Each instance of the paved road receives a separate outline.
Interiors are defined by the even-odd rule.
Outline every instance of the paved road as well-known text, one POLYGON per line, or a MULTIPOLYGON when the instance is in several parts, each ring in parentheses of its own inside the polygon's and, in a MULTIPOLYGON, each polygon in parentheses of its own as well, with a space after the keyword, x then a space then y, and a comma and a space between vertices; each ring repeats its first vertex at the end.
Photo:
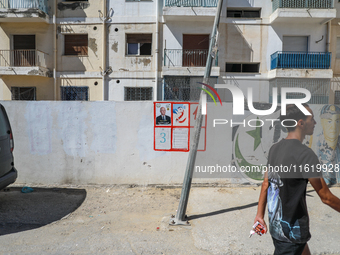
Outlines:
MULTIPOLYGON (((174 227, 168 225, 170 215, 175 213, 178 205, 181 188, 156 187, 102 186, 43 188, 34 187, 34 192, 25 194, 20 192, 21 187, 15 186, 6 192, 0 191, 0 254, 149 254, 272 254, 273 247, 270 235, 248 237, 256 211, 256 207, 260 188, 256 186, 220 187, 192 187, 187 212, 191 223, 191 227, 174 227)), ((322 204, 316 193, 309 186, 307 201, 310 213, 312 238, 309 244, 312 254, 340 254, 340 214, 322 204)), ((340 187, 332 187, 332 192, 340 197, 340 187)))

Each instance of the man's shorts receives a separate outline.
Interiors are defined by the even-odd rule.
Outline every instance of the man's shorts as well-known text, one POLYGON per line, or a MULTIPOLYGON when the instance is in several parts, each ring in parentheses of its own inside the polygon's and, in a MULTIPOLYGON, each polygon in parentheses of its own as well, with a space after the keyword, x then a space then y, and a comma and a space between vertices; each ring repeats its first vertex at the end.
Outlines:
POLYGON ((290 243, 282 241, 277 240, 273 238, 273 242, 275 247, 274 255, 301 255, 303 251, 306 244, 307 243, 301 243, 303 244, 297 243, 290 243))

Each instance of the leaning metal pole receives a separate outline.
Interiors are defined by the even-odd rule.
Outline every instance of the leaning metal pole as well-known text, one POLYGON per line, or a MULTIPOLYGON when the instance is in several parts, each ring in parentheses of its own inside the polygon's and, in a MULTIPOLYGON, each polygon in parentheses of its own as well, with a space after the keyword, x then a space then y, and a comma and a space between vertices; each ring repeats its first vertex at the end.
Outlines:
MULTIPOLYGON (((190 143, 190 148, 182 189, 180 200, 177 212, 175 217, 170 219, 170 225, 189 225, 189 222, 185 220, 185 215, 187 207, 189 196, 192 180, 193 171, 196 158, 200 135, 203 117, 202 112, 202 104, 205 111, 206 107, 206 92, 202 90, 200 94, 200 98, 197 112, 196 121, 194 129, 194 136, 190 143)), ((207 84, 211 73, 211 68, 212 66, 213 54, 216 58, 217 52, 216 41, 218 27, 219 23, 223 0, 218 0, 217 11, 215 17, 214 23, 209 46, 209 52, 208 57, 206 63, 205 71, 203 81, 204 84, 207 84)), ((205 89, 205 85, 202 85, 202 89, 205 89)))

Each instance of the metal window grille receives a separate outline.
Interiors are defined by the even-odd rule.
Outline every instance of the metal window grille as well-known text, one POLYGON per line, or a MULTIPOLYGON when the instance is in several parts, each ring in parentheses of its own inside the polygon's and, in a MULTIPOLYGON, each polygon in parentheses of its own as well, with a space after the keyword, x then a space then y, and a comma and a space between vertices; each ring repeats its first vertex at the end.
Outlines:
POLYGON ((28 100, 26 101, 36 100, 36 88, 34 87, 12 87, 11 90, 12 96, 12 100, 28 100))
POLYGON ((193 7, 217 7, 217 0, 165 0, 165 6, 173 7, 174 6, 193 7))
POLYGON ((335 90, 334 97, 334 104, 340 104, 340 92, 338 89, 336 92, 335 90))
POLYGON ((141 101, 152 100, 153 98, 153 88, 151 87, 125 87, 125 91, 124 100, 127 101, 141 101))
MULTIPOLYGON (((201 84, 197 83, 203 81, 203 77, 173 76, 165 76, 164 78, 163 101, 198 101, 200 96, 201 88, 200 90, 201 84)), ((213 87, 217 82, 217 77, 210 77, 208 84, 213 87)), ((209 97, 207 97, 208 102, 213 100, 209 97)))
MULTIPOLYGON (((311 95, 311 100, 307 103, 314 104, 328 104, 329 100, 330 86, 330 79, 298 79, 290 78, 292 79, 284 78, 278 78, 270 81, 269 99, 272 103, 272 91, 273 87, 278 87, 278 103, 281 103, 281 88, 283 87, 300 88, 304 88, 310 91, 311 95)), ((303 98, 306 96, 301 93, 288 93, 286 97, 292 99, 297 98, 303 98)))
POLYGON ((61 87, 61 94, 62 100, 71 101, 87 101, 89 100, 89 96, 88 94, 89 88, 86 86, 81 87, 73 86, 67 86, 65 87, 61 87))
POLYGON ((273 0, 272 3, 272 8, 273 12, 278 8, 297 8, 316 9, 327 9, 334 8, 334 4, 333 0, 273 0))

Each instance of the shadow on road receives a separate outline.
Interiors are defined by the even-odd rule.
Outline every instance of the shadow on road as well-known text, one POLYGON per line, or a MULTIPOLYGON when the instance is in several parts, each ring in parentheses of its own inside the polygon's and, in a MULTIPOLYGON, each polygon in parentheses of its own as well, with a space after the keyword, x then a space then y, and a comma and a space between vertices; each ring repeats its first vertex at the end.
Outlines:
POLYGON ((188 216, 189 217, 185 219, 188 220, 193 220, 195 219, 207 217, 220 214, 229 212, 237 210, 240 210, 256 206, 259 204, 257 202, 246 205, 235 207, 212 212, 203 214, 194 215, 188 216))
POLYGON ((0 236, 3 235, 29 230, 41 227, 61 219, 78 208, 82 204, 85 199, 87 194, 85 189, 47 188, 34 188, 34 191, 30 193, 22 193, 20 187, 10 187, 9 191, 0 191, 0 236))

